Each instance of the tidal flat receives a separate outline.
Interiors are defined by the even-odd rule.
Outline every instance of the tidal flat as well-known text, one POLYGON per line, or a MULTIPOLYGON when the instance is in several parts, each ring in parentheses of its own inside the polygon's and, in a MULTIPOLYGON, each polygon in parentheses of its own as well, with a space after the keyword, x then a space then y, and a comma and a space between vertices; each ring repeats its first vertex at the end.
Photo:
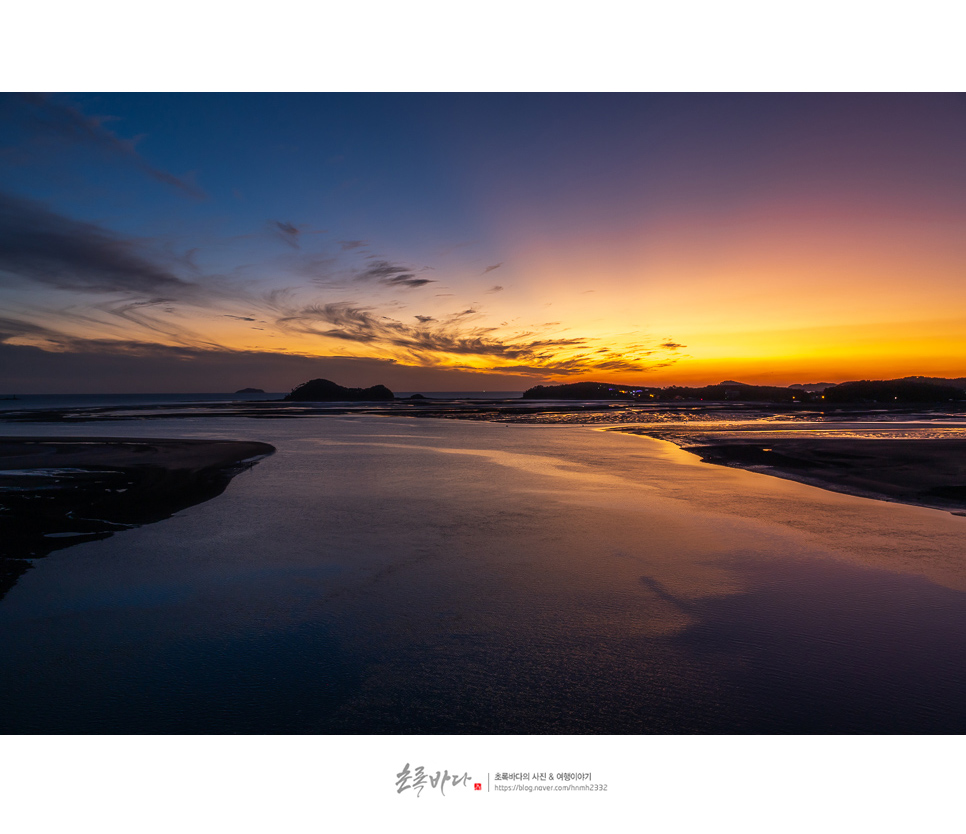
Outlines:
POLYGON ((820 424, 801 422, 788 424, 746 423, 689 427, 643 426, 622 427, 618 430, 671 442, 709 462, 784 478, 847 494, 958 512, 966 511, 966 427, 915 423, 882 424, 829 422, 820 424))
POLYGON ((67 437, 0 437, 0 599, 31 566, 31 562, 54 551, 85 542, 103 539, 123 530, 166 519, 180 510, 222 494, 233 476, 274 451, 270 445, 258 442, 67 437))
MULTIPOLYGON (((51 552, 18 577, 0 604, 0 671, 5 681, 0 727, 4 733, 497 733, 958 733, 966 731, 966 550, 963 517, 938 509, 848 495, 731 466, 710 465, 671 442, 607 430, 585 413, 581 424, 546 424, 537 414, 502 422, 351 413, 293 419, 257 419, 233 413, 174 416, 161 412, 150 419, 84 420, 86 441, 227 441, 269 444, 276 452, 236 475, 217 497, 176 510, 170 517, 51 552)), ((77 439, 77 424, 28 422, 3 426, 10 438, 77 439)))

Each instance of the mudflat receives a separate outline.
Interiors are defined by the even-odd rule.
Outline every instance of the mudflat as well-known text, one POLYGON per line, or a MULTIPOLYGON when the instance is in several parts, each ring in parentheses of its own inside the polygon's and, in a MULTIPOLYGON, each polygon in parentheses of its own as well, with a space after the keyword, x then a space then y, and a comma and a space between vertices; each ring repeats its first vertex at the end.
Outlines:
POLYGON ((162 520, 178 511, 220 495, 234 476, 276 450, 269 444, 249 441, 22 437, 0 439, 0 597, 29 566, 29 560, 75 544, 105 538, 121 530, 162 520))
POLYGON ((917 439, 862 438, 819 436, 771 436, 757 431, 754 438, 736 437, 734 433, 723 433, 718 437, 712 432, 689 433, 630 428, 622 430, 672 442, 710 463, 736 467, 797 481, 837 492, 957 512, 966 510, 966 439, 929 438, 917 439))
POLYGON ((248 458, 263 456, 274 452, 274 447, 265 443, 246 441, 166 439, 115 439, 72 437, 59 438, 43 437, 0 437, 0 477, 8 470, 57 468, 97 468, 150 466, 173 470, 193 470, 232 465, 248 458))

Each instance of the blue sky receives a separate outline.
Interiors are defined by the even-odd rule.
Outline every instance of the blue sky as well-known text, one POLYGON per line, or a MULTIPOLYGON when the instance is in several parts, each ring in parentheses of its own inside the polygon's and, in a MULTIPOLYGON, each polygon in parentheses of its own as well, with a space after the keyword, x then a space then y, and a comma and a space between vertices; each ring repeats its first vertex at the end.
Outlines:
POLYGON ((768 383, 909 373, 953 374, 961 351, 963 239, 960 231, 966 208, 966 105, 959 95, 434 94, 84 94, 0 97, 0 349, 8 358, 0 387, 11 392, 86 390, 218 390, 247 384, 282 391, 310 376, 339 375, 341 384, 383 383, 408 389, 524 388, 546 380, 611 379, 647 384, 712 382, 729 375, 768 383))

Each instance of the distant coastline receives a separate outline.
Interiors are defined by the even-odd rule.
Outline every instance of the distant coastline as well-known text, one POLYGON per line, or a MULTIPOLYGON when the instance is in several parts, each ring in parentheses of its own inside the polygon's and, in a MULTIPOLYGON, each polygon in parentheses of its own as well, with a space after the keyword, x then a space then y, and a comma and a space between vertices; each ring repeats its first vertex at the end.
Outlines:
POLYGON ((796 384, 786 387, 755 385, 729 380, 713 385, 697 387, 671 386, 663 388, 614 383, 582 382, 532 387, 522 394, 525 399, 619 400, 647 403, 685 401, 712 402, 745 402, 796 405, 836 405, 875 404, 887 407, 940 402, 966 402, 966 378, 946 379, 922 377, 907 377, 893 380, 866 380, 835 383, 796 384))

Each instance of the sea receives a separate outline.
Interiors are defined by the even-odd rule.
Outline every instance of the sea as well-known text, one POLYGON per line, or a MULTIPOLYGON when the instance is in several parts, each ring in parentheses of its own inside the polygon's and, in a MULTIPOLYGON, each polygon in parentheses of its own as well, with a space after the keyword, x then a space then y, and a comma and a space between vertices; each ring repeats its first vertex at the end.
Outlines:
MULTIPOLYGON (((269 402, 282 399, 288 392, 277 393, 244 393, 228 394, 222 393, 154 394, 150 393, 126 394, 18 395, 0 395, 0 412, 45 409, 116 408, 154 406, 224 404, 254 402, 269 402)), ((454 391, 450 392, 428 392, 421 395, 431 400, 453 400, 520 399, 521 391, 454 391)), ((395 395, 399 399, 407 398, 418 392, 400 392, 395 395)))
MULTIPOLYGON (((587 424, 535 424, 368 414, 335 414, 279 419, 200 414, 72 423, 0 422, 0 435, 240 439, 271 443, 278 451, 235 477, 222 495, 160 521, 39 558, 0 602, 0 732, 36 734, 637 734, 966 733, 966 518, 943 511, 844 495, 763 474, 708 464, 670 443, 587 424)), ((23 397, 0 407, 64 409, 231 402, 242 395, 135 395, 131 397, 23 397)), ((478 392, 483 399, 520 394, 478 392)))

